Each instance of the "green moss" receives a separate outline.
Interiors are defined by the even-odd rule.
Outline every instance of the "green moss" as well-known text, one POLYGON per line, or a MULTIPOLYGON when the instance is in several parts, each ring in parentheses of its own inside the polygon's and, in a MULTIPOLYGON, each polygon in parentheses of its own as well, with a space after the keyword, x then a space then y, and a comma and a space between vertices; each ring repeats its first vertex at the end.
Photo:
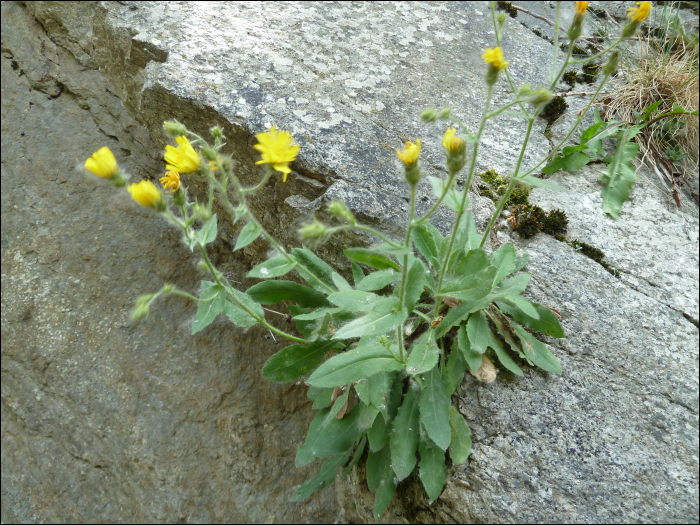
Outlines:
POLYGON ((523 183, 518 182, 513 189, 508 199, 505 204, 508 209, 512 206, 524 204, 529 204, 530 187, 523 183))
POLYGON ((564 211, 558 209, 554 209, 547 213, 544 221, 542 230, 543 232, 554 236, 563 234, 567 231, 568 223, 568 219, 564 211))
POLYGON ((511 18, 517 18, 517 11, 511 2, 501 1, 497 1, 496 4, 498 9, 507 12, 511 18))
POLYGON ((568 106, 563 97, 554 97, 552 101, 545 107, 540 116, 549 122, 550 124, 556 121, 565 111, 568 106))
POLYGON ((535 35, 541 38, 542 38, 550 43, 553 43, 552 39, 546 35, 542 33, 539 29, 534 29, 533 32, 535 35))
POLYGON ((614 268, 603 260, 605 256, 603 251, 591 245, 575 240, 571 240, 568 244, 587 257, 593 260, 599 264, 615 277, 620 277, 619 271, 614 268))
POLYGON ((577 81, 578 76, 578 72, 574 69, 570 69, 566 71, 565 72, 562 77, 563 81, 570 85, 573 89, 577 81))
POLYGON ((535 235, 541 231, 543 227, 543 222, 546 218, 546 214, 540 207, 526 204, 522 204, 515 207, 512 211, 511 215, 508 220, 515 231, 525 238, 529 238, 535 235))
POLYGON ((480 195, 488 198, 497 203, 498 197, 494 192, 489 185, 483 184, 477 184, 477 191, 480 195))
POLYGON ((493 169, 489 169, 477 175, 485 182, 489 184, 494 185, 502 183, 502 179, 498 173, 493 169))
POLYGON ((551 131, 545 131, 544 134, 545 137, 550 140, 552 139, 553 135, 551 131))
POLYGON ((579 82, 591 84, 595 81, 597 75, 601 65, 592 62, 587 64, 582 67, 583 72, 578 78, 579 82))
MULTIPOLYGON (((511 180, 509 176, 500 176, 494 169, 490 169, 478 174, 481 179, 488 184, 481 184, 477 185, 477 190, 480 195, 488 197, 496 203, 501 199, 497 198, 504 195, 511 180)), ((529 202, 530 187, 526 184, 517 182, 504 206, 508 208, 515 205, 528 204, 529 202)))
POLYGON ((589 54, 586 50, 577 45, 574 45, 572 52, 573 55, 577 55, 586 56, 589 54))

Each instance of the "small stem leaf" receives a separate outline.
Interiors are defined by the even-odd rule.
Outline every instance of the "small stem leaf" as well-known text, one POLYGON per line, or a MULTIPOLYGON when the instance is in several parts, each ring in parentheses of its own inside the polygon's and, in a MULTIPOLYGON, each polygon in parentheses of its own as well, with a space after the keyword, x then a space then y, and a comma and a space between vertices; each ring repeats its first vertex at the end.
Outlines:
POLYGON ((328 457, 347 451, 354 445, 359 433, 358 420, 360 411, 357 405, 351 412, 341 419, 327 418, 331 408, 326 408, 319 410, 310 425, 305 443, 297 449, 296 466, 300 467, 311 463, 314 459, 328 457))
POLYGON ((568 188, 553 183, 548 180, 535 177, 531 175, 526 175, 515 178, 519 181, 523 182, 531 186, 540 187, 551 190, 562 191, 566 191, 568 188))
POLYGON ((412 234, 413 242, 420 253, 430 262, 434 269, 439 268, 440 264, 438 258, 438 244, 433 236, 426 226, 422 224, 413 229, 412 234))
POLYGON ((341 275, 334 271, 332 275, 332 279, 337 289, 341 291, 348 291, 352 290, 352 288, 345 278, 341 276, 341 275))
POLYGON ((332 278, 333 269, 325 262, 308 249, 304 247, 302 248, 295 248, 290 251, 298 262, 303 268, 298 266, 297 270, 302 277, 312 286, 318 285, 316 281, 309 273, 314 276, 328 287, 337 291, 332 278))
MULTIPOLYGON (((331 410, 326 417, 328 419, 335 418, 341 411, 348 401, 349 394, 351 389, 350 388, 346 388, 342 395, 341 395, 334 400, 331 406, 331 410)), ((360 414, 358 417, 358 429, 361 431, 366 430, 360 427, 360 418, 362 417, 364 404, 360 404, 360 414)))
POLYGON ((369 291, 375 291, 383 288, 394 281, 395 276, 395 272, 392 268, 371 273, 363 279, 356 287, 358 290, 369 291))
POLYGON ((278 255, 258 265, 247 274, 247 277, 252 278, 256 278, 267 279, 284 275, 293 269, 298 264, 294 261, 290 263, 289 259, 284 255, 278 255))
POLYGON ((351 266, 352 268, 353 278, 356 289, 357 288, 364 277, 364 273, 361 267, 355 263, 353 262, 351 266))
POLYGON ((257 239, 262 233, 262 229, 258 223, 254 222, 250 222, 242 229, 240 233, 235 246, 234 251, 241 249, 248 245, 257 239))
POLYGON ((323 387, 340 386, 369 377, 377 373, 401 369, 404 365, 386 348, 376 340, 368 340, 364 345, 362 340, 357 348, 340 354, 333 357, 321 365, 311 376, 307 382, 312 385, 323 387))
POLYGON ((416 462, 416 454, 419 438, 419 400, 421 393, 416 387, 410 386, 393 422, 393 432, 390 438, 391 462, 392 468, 399 481, 403 480, 412 472, 416 462))
POLYGON ((491 333, 486 316, 483 310, 473 313, 469 318, 467 324, 467 332, 471 349, 477 353, 482 354, 486 351, 489 341, 489 336, 491 333))
POLYGON ((420 298, 424 290, 426 268, 424 264, 421 260, 417 259, 411 264, 407 279, 405 301, 405 306, 408 312, 412 311, 415 305, 420 298))
POLYGON ((366 447, 367 441, 366 435, 363 435, 355 451, 354 456, 352 460, 341 472, 341 478, 345 478, 351 471, 354 466, 358 463, 362 456, 366 447))
POLYGON ((359 290, 350 290, 333 293, 328 296, 328 300, 337 305, 337 306, 350 312, 370 312, 374 306, 381 302, 391 301, 391 298, 382 297, 370 292, 359 290))
POLYGON ((531 302, 524 298, 518 295, 509 295, 504 297, 505 300, 511 303, 516 306, 527 316, 536 320, 539 320, 539 312, 531 302))
MULTIPOLYGON (((224 291, 223 287, 207 282, 208 286, 203 291, 200 298, 201 300, 198 304, 198 309, 193 321, 192 332, 193 335, 205 328, 215 319, 218 314, 222 312, 226 304, 224 291)), ((202 281, 204 288, 206 282, 202 281)))
POLYGON ((371 451, 377 452, 385 446, 388 440, 388 430, 387 425, 383 417, 376 417, 371 428, 367 432, 367 438, 368 436, 371 451))
POLYGON ((296 328, 304 337, 308 338, 312 337, 316 324, 315 320, 303 320, 297 319, 297 317, 314 312, 310 309, 306 308, 302 308, 296 305, 289 305, 287 308, 295 323, 296 328))
MULTIPOLYGON (((467 209, 462 215, 459 227, 456 234, 455 244, 452 249, 456 251, 464 249, 468 252, 479 247, 480 241, 480 237, 477 231, 475 222, 471 210, 467 209)), ((468 202, 464 204, 468 207, 468 202)))
MULTIPOLYGON (((240 307, 226 294, 226 301, 223 312, 235 325, 245 328, 248 328, 258 323, 254 317, 240 307)), ((259 304, 254 301, 246 293, 233 289, 233 294, 247 307, 260 317, 264 317, 264 312, 259 304)))
POLYGON ((425 379, 421 393, 419 405, 420 411, 420 420, 427 434, 434 443, 444 451, 448 449, 451 439, 451 434, 449 422, 449 414, 451 403, 451 398, 443 381, 438 367, 434 367, 432 370, 424 375, 425 379))
POLYGON ((527 357, 535 364, 544 370, 558 374, 562 373, 561 367, 557 359, 543 343, 536 339, 533 335, 529 333, 521 326, 516 323, 511 323, 515 330, 521 341, 523 351, 527 357))
POLYGON ((331 306, 324 295, 320 292, 306 286, 291 281, 281 280, 271 280, 261 282, 249 288, 247 292, 253 300, 261 304, 274 304, 286 300, 292 301, 303 307, 320 307, 331 306))
POLYGON ((514 271, 516 258, 515 250, 511 242, 502 245, 499 249, 492 253, 490 258, 492 265, 498 268, 498 271, 494 279, 494 285, 499 283, 506 277, 514 271))
POLYGON ((471 371, 476 372, 482 364, 482 354, 472 349, 468 337, 466 324, 462 324, 459 328, 458 333, 458 344, 463 356, 471 371))
POLYGON ((355 382, 354 387, 356 392, 361 401, 365 404, 371 404, 369 390, 369 378, 365 379, 355 382))
POLYGON ((195 233, 195 238, 198 243, 203 246, 211 242, 216 238, 217 232, 217 215, 213 214, 207 221, 199 231, 195 233))
POLYGON ((352 448, 342 453, 334 456, 334 457, 324 462, 318 475, 302 484, 292 496, 291 501, 300 501, 307 498, 314 492, 327 487, 335 480, 337 468, 344 465, 349 458, 352 452, 352 448))
POLYGON ((288 346, 268 359, 262 370, 262 374, 268 381, 289 382, 303 376, 316 369, 322 362, 327 352, 331 350, 340 350, 345 346, 336 341, 319 341, 306 345, 295 344, 288 346))
MULTIPOLYGON (((360 412, 358 423, 359 430, 362 432, 369 429, 373 426, 375 420, 378 419, 383 422, 383 417, 376 418, 379 414, 379 410, 372 405, 367 405, 361 402, 360 407, 361 407, 360 412)), ((346 392, 350 391, 349 387, 346 392)))
MULTIPOLYGON (((376 304, 370 313, 351 322, 339 329, 333 339, 346 339, 371 335, 378 336, 396 328, 399 324, 405 320, 408 314, 406 308, 396 311, 394 301, 389 301, 376 304)), ((368 276, 363 282, 369 279, 368 276)))
POLYGON ((484 250, 480 248, 476 248, 468 251, 465 257, 461 259, 455 271, 455 275, 471 275, 480 272, 489 266, 488 256, 484 250))
POLYGON ((451 396, 463 381, 465 372, 467 369, 468 365, 462 353, 459 348, 458 342, 454 342, 446 365, 443 370, 443 380, 447 389, 447 391, 451 396))
POLYGON ((437 365, 439 354, 439 349, 434 339, 432 328, 414 346, 408 358, 406 368, 409 374, 414 375, 425 373, 432 369, 437 365))
POLYGON ((300 314, 293 317, 294 321, 310 321, 319 319, 323 318, 328 314, 332 315, 342 311, 342 308, 318 308, 320 309, 313 310, 306 313, 300 314))
POLYGON ((397 484, 394 479, 394 475, 391 468, 391 455, 388 447, 384 447, 380 452, 369 452, 367 463, 367 480, 370 491, 376 492, 375 497, 374 509, 373 509, 375 520, 378 520, 389 505, 394 495, 397 484))
POLYGON ((499 360, 504 367, 515 374, 522 377, 523 376, 523 372, 508 354, 502 346, 498 340, 491 332, 490 337, 489 347, 493 348, 499 360))
POLYGON ((361 248, 348 248, 342 251, 348 258, 356 262, 368 265, 377 269, 380 270, 391 268, 398 270, 400 269, 398 265, 387 256, 369 249, 361 248))
POLYGON ((452 435, 452 439, 449 450, 450 456, 455 464, 462 464, 466 462, 471 452, 471 432, 467 423, 459 412, 453 407, 450 408, 450 424, 452 435))
POLYGON ((500 297, 504 297, 508 295, 520 295, 526 288, 530 280, 530 274, 524 273, 500 282, 493 291, 493 295, 500 297))
POLYGON ((436 446, 431 446, 421 440, 419 447, 420 458, 421 456, 419 475, 430 500, 435 501, 440 495, 444 487, 446 476, 445 451, 436 446))

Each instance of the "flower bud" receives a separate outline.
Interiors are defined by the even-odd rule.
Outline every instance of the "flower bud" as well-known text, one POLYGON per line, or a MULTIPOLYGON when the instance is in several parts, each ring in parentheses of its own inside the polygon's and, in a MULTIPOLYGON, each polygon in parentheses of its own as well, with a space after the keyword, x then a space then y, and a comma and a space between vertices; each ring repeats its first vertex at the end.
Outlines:
POLYGON ((409 184, 413 186, 418 183, 421 177, 420 168, 418 164, 418 158, 420 153, 421 145, 420 139, 417 139, 415 144, 410 141, 406 143, 403 151, 397 150, 397 154, 404 164, 405 170, 405 177, 409 184))
POLYGON ((541 106, 545 105, 551 101, 553 97, 552 92, 546 89, 541 88, 531 92, 529 96, 526 98, 527 102, 535 106, 541 106))
POLYGON ((466 143, 464 139, 456 135, 456 128, 448 128, 444 135, 442 143, 446 150, 447 156, 447 166, 450 174, 455 174, 462 169, 466 162, 466 143))
POLYGON ((215 161, 217 158, 217 152, 212 147, 208 146, 204 146, 200 148, 200 152, 204 158, 206 160, 212 162, 210 161, 215 161))
POLYGON ((509 62, 504 60, 504 56, 500 47, 492 48, 489 48, 483 53, 482 57, 488 65, 486 76, 486 81, 489 85, 493 85, 498 79, 499 73, 508 67, 509 62))
POLYGON ((210 133, 214 139, 220 139, 225 138, 223 134, 223 132, 222 128, 218 126, 215 126, 210 129, 210 133))
POLYGON ((618 65, 619 57, 619 51, 615 49, 611 54, 607 63, 603 67, 603 71, 604 75, 608 76, 613 74, 616 70, 618 65))
POLYGON ((452 109, 450 108, 443 108, 438 116, 438 119, 442 120, 446 120, 450 118, 452 109))
POLYGON ((342 203, 336 201, 332 201, 327 208, 329 213, 332 215, 343 218, 351 224, 355 225, 355 218, 347 207, 342 203))
POLYGON ((182 124, 175 120, 176 121, 165 121, 163 126, 165 131, 169 134, 177 137, 178 136, 185 135, 187 131, 186 127, 182 124))
POLYGON ((497 20, 499 27, 499 28, 503 27, 507 17, 506 13, 504 11, 500 11, 498 15, 497 16, 497 20))
POLYGON ((177 191, 174 192, 172 196, 173 202, 176 206, 184 206, 187 202, 187 195, 184 187, 180 187, 177 191))
POLYGON ((436 121, 437 119, 437 114, 434 108, 433 109, 432 107, 428 109, 423 111, 420 115, 421 120, 425 123, 432 123, 436 121))
POLYGON ((210 209, 206 206, 197 202, 196 202, 193 209, 194 216, 203 222, 207 222, 211 218, 212 214, 210 209))
POLYGON ((302 240, 308 240, 314 243, 318 243, 325 237, 326 233, 326 226, 315 218, 313 223, 304 225, 299 231, 300 236, 302 240))

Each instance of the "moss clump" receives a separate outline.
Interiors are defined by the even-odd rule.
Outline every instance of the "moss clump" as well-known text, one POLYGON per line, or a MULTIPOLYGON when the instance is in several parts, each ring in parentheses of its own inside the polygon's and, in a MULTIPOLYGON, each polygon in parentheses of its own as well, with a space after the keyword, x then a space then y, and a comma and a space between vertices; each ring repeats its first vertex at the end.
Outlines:
POLYGON ((586 56, 588 56, 589 53, 584 49, 577 45, 574 45, 572 52, 573 55, 586 56))
POLYGON ((563 234, 567 231, 568 223, 568 219, 564 211, 558 209, 554 209, 547 213, 544 221, 542 230, 543 232, 554 236, 563 234))
MULTIPOLYGON (((489 198, 496 203, 500 201, 499 197, 504 195, 511 180, 510 176, 500 176, 494 169, 490 169, 478 174, 482 180, 489 184, 483 184, 477 185, 477 190, 480 195, 485 196, 489 198)), ((505 204, 509 209, 511 206, 529 203, 530 187, 526 184, 517 182, 505 204)))
MULTIPOLYGON (((511 194, 505 204, 505 206, 509 208, 515 205, 529 204, 530 187, 524 183, 516 182, 516 184, 511 193, 511 194)), ((505 193, 505 187, 503 192, 498 195, 505 193)))
POLYGON ((496 3, 498 9, 507 12, 511 18, 517 18, 517 11, 511 2, 497 1, 496 3))
POLYGON ((605 256, 603 251, 595 247, 577 240, 571 240, 568 244, 587 257, 593 260, 599 264, 615 277, 620 277, 619 271, 614 268, 603 260, 605 256))
POLYGON ((543 222, 546 218, 546 214, 540 207, 526 204, 522 204, 515 207, 512 211, 508 220, 515 231, 519 233, 524 238, 528 238, 532 237, 541 231, 543 227, 543 222))
POLYGON ((578 77, 578 73, 575 69, 570 69, 566 71, 565 72, 562 77, 563 81, 568 84, 573 88, 575 85, 577 81, 578 77))
POLYGON ((550 43, 553 43, 553 40, 551 38, 544 34, 538 29, 534 29, 533 32, 535 35, 541 38, 542 38, 550 43))
POLYGON ((492 185, 502 184, 502 179, 499 174, 495 170, 491 168, 477 175, 485 182, 492 185))
POLYGON ((477 184, 477 191, 480 195, 488 198, 493 201, 497 201, 497 196, 488 184, 477 184))
POLYGON ((545 107, 540 115, 543 118, 548 121, 549 124, 551 124, 557 120, 565 111, 568 106, 563 97, 554 97, 552 101, 548 104, 545 107))
POLYGON ((583 72, 578 78, 579 82, 585 83, 592 84, 595 80, 601 65, 594 63, 588 63, 582 67, 583 72))

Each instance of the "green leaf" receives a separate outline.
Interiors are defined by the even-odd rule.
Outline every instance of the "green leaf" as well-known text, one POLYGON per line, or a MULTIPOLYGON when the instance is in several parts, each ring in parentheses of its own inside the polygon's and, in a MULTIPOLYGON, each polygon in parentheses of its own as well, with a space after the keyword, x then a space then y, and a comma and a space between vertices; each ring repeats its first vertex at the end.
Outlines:
POLYGON ((438 258, 438 244, 430 231, 426 226, 422 224, 413 229, 412 234, 413 242, 420 253, 430 262, 434 269, 438 269, 440 265, 438 258))
POLYGON ((361 341, 357 348, 334 356, 320 366, 311 376, 307 382, 312 385, 329 387, 343 385, 369 377, 377 373, 401 369, 404 365, 387 349, 376 340, 368 339, 361 341))
MULTIPOLYGON (((241 327, 248 328, 259 322, 250 314, 244 310, 237 304, 233 300, 229 295, 225 296, 226 301, 223 312, 234 324, 241 327)), ((264 317, 264 312, 259 304, 254 301, 250 296, 233 288, 233 293, 237 299, 256 314, 260 318, 264 317)))
MULTIPOLYGON (((333 339, 346 339, 370 335, 381 335, 395 328, 406 319, 408 314, 406 308, 396 311, 394 301, 376 303, 370 313, 351 322, 339 329, 333 339)), ((370 278, 368 276, 365 281, 370 278)))
POLYGON ((352 270, 354 283, 356 288, 357 288, 364 277, 364 273, 361 267, 355 263, 353 262, 351 266, 352 270))
POLYGON ((639 153, 639 147, 630 140, 644 127, 640 125, 627 128, 617 136, 619 141, 618 148, 604 175, 600 179, 604 184, 602 191, 603 202, 602 207, 603 211, 615 219, 619 218, 623 203, 629 198, 632 186, 637 179, 632 162, 633 158, 639 153))
MULTIPOLYGON (((343 394, 336 398, 333 402, 331 406, 330 412, 327 414, 326 419, 329 420, 335 417, 340 411, 347 402, 350 392, 351 388, 345 388, 343 394)), ((360 424, 360 418, 362 417, 363 413, 364 404, 360 404, 358 420, 358 430, 361 432, 365 430, 360 424)))
POLYGON ((217 232, 217 215, 213 214, 205 223, 201 229, 195 233, 195 241, 199 244, 203 246, 211 242, 216 238, 217 232))
POLYGON ((383 244, 375 248, 374 251, 378 251, 383 252, 390 255, 397 256, 401 256, 406 255, 412 253, 412 246, 406 246, 396 247, 392 245, 387 243, 383 243, 383 244))
POLYGON ((400 269, 398 265, 387 256, 365 248, 348 248, 342 251, 348 258, 356 262, 368 265, 381 270, 391 268, 398 270, 400 269))
POLYGON ((370 401, 375 407, 379 409, 387 423, 392 421, 401 402, 403 385, 400 375, 394 372, 381 372, 371 376, 367 379, 369 390, 370 401))
POLYGON ((358 463, 362 456, 366 447, 367 441, 367 436, 363 435, 360 442, 356 448, 355 453, 353 459, 341 472, 341 478, 345 478, 351 471, 354 466, 358 463))
POLYGON ((504 297, 505 300, 518 307, 527 316, 536 320, 539 320, 539 315, 538 311, 532 303, 526 299, 518 295, 508 295, 504 297))
POLYGON ((361 401, 365 404, 369 404, 371 403, 369 395, 369 386, 368 379, 364 379, 357 381, 354 385, 357 394, 361 401))
POLYGON ((372 492, 376 491, 373 511, 375 520, 378 520, 389 505, 394 495, 397 484, 394 479, 394 475, 391 468, 391 457, 389 447, 384 447, 380 452, 369 452, 367 463, 367 477, 368 487, 372 492))
POLYGON ((341 275, 334 271, 332 274, 332 279, 336 288, 341 291, 347 291, 352 290, 352 288, 345 278, 341 276, 341 275))
POLYGON ((418 259, 415 259, 411 266, 407 277, 405 299, 405 306, 408 312, 412 311, 415 305, 419 300, 424 290, 425 282, 426 267, 422 261, 418 259))
POLYGON ((445 451, 436 446, 431 446, 420 440, 419 449, 421 460, 419 466, 419 475, 427 494, 432 501, 436 500, 440 495, 444 487, 446 476, 445 451))
POLYGON ((490 337, 489 347, 493 348, 499 360, 504 367, 515 374, 522 377, 523 376, 523 372, 503 348, 501 344, 491 332, 490 337))
MULTIPOLYGON (((582 151, 589 148, 585 145, 580 145, 578 146, 571 146, 565 147, 562 151, 562 156, 556 158, 549 164, 542 169, 542 173, 547 174, 551 174, 561 169, 570 172, 578 169, 595 159, 582 151)), ((518 177, 519 181, 525 177, 518 177)))
POLYGON ((480 368, 482 361, 482 354, 472 349, 470 344, 469 337, 468 337, 466 324, 462 324, 459 328, 458 333, 458 345, 461 352, 471 371, 475 372, 480 368))
POLYGON ((557 184, 553 183, 546 179, 542 179, 529 175, 521 176, 516 178, 517 181, 523 182, 531 186, 540 187, 551 190, 560 191, 566 191, 566 188, 557 184))
POLYGON ((516 254, 515 269, 514 267, 513 272, 516 272, 520 270, 526 266, 529 260, 529 254, 525 252, 521 252, 520 254, 516 254))
POLYGON ((493 291, 493 296, 502 297, 513 295, 519 295, 526 289, 531 277, 530 274, 523 273, 514 277, 501 281, 493 291))
POLYGON ((465 372, 467 369, 468 365, 463 355, 458 346, 458 342, 454 342, 446 365, 443 371, 443 380, 448 392, 451 396, 463 381, 465 372))
POLYGON ((482 354, 486 351, 489 341, 489 335, 491 333, 486 316, 483 310, 474 313, 469 317, 466 329, 472 351, 482 354))
POLYGON ((322 293, 303 285, 291 281, 281 280, 269 280, 257 284, 251 287, 247 291, 248 295, 253 298, 256 302, 263 304, 274 304, 286 300, 292 301, 303 307, 319 307, 330 306, 330 304, 322 293))
POLYGON ((207 326, 215 319, 218 314, 222 312, 225 306, 225 295, 223 287, 203 280, 202 285, 204 289, 201 295, 197 312, 193 321, 192 332, 192 336, 207 326))
POLYGON ((307 392, 307 397, 314 402, 312 406, 313 410, 318 410, 324 408, 330 407, 332 403, 332 396, 335 388, 322 388, 311 386, 307 392))
POLYGON ((383 288, 394 281, 395 273, 393 269, 388 269, 370 273, 368 276, 364 277, 360 283, 356 285, 357 290, 370 291, 375 291, 383 288))
MULTIPOLYGON (((367 404, 361 403, 360 416, 358 421, 358 425, 361 432, 370 429, 373 425, 374 421, 377 419, 384 420, 381 417, 377 418, 379 414, 379 410, 371 404, 367 404)), ((351 391, 347 388, 347 392, 351 391)))
POLYGON ((455 242, 453 248, 454 252, 464 249, 468 252, 469 251, 478 248, 481 241, 481 237, 478 234, 473 216, 471 210, 467 209, 462 215, 459 226, 457 230, 455 242))
POLYGON ((466 462, 471 452, 471 432, 467 423, 459 412, 453 407, 450 408, 450 424, 452 435, 452 439, 449 450, 450 456, 455 464, 462 464, 466 462))
MULTIPOLYGON (((440 323, 436 328, 435 333, 436 340, 446 333, 454 325, 459 324, 462 320, 466 319, 468 315, 474 312, 488 307, 495 297, 491 294, 485 296, 479 294, 470 300, 465 300, 455 307, 451 308, 440 323)), ((494 271, 496 269, 492 267, 494 271)))
POLYGON ((339 307, 337 308, 321 308, 304 313, 293 317, 295 320, 302 321, 308 321, 315 320, 323 318, 328 314, 332 315, 339 312, 343 310, 343 309, 339 307))
POLYGON ((318 475, 302 484, 292 496, 291 501, 300 501, 307 498, 314 492, 327 487, 335 480, 337 468, 345 464, 351 455, 352 448, 342 453, 334 456, 334 457, 324 462, 318 475))
POLYGON ((420 391, 411 384, 393 422, 393 432, 390 438, 391 462, 393 470, 399 481, 403 480, 412 472, 416 462, 416 451, 418 447, 419 433, 419 405, 420 391))
POLYGON ((359 407, 358 405, 341 419, 327 418, 331 408, 326 408, 319 410, 310 425, 305 443, 298 448, 295 463, 297 467, 307 465, 317 458, 329 457, 346 451, 354 445, 359 433, 358 427, 359 407))
POLYGON ((379 296, 373 293, 360 290, 351 290, 333 293, 328 296, 328 300, 340 307, 351 312, 368 312, 377 304, 381 302, 386 302, 389 298, 379 296))
POLYGON ((290 262, 288 258, 284 255, 278 255, 258 265, 247 274, 247 277, 252 278, 260 278, 267 279, 284 275, 293 269, 298 264, 294 261, 290 262))
POLYGON ((268 381, 287 382, 292 381, 316 369, 322 362, 327 352, 331 350, 341 350, 345 345, 336 341, 317 341, 308 345, 293 344, 285 348, 268 359, 262 370, 262 374, 268 381))
POLYGON ((515 250, 511 242, 502 245, 499 249, 492 253, 490 259, 492 265, 498 268, 498 271, 494 279, 494 285, 497 284, 514 271, 516 258, 515 250))
POLYGON ((561 366, 556 358, 543 343, 536 339, 533 335, 529 333, 521 326, 516 323, 511 323, 522 343, 522 349, 526 356, 535 364, 544 370, 558 374, 562 372, 561 366))
POLYGON ((459 279, 444 283, 439 295, 447 296, 466 301, 472 301, 487 297, 491 291, 494 279, 498 269, 493 266, 489 266, 482 271, 475 273, 468 273, 459 279))
POLYGON ((465 257, 461 259, 455 271, 455 275, 469 275, 477 273, 483 270, 489 266, 489 261, 486 253, 482 248, 477 248, 468 251, 465 257))
POLYGON ((424 382, 419 404, 420 410, 420 420, 427 434, 434 443, 444 451, 450 446, 451 434, 449 423, 449 412, 451 404, 451 397, 447 390, 437 367, 434 367, 432 370, 424 375, 425 382, 424 382))
POLYGON ((312 320, 299 320, 298 317, 313 311, 307 308, 303 308, 296 305, 289 305, 287 308, 295 323, 296 328, 304 337, 308 338, 312 336, 316 323, 312 320))
POLYGON ((430 328, 427 333, 421 338, 419 342, 415 344, 408 358, 406 367, 409 374, 415 375, 424 373, 432 369, 437 365, 439 354, 439 349, 433 337, 433 332, 430 328))
POLYGON ((385 446, 389 438, 388 433, 387 424, 383 417, 377 417, 374 421, 372 427, 368 430, 367 435, 369 442, 371 451, 377 452, 385 446))
POLYGON ((328 289, 323 286, 318 284, 319 281, 332 290, 337 291, 332 278, 333 270, 330 266, 307 248, 304 247, 300 248, 295 248, 291 250, 292 254, 301 266, 297 266, 297 272, 312 286, 317 289, 322 288, 325 292, 328 289))
POLYGON ((487 315, 495 324, 499 333, 510 346, 512 350, 516 352, 522 359, 527 359, 526 355, 522 352, 520 341, 515 334, 511 324, 506 317, 499 314, 491 310, 487 315))
POLYGON ((248 245, 257 239, 262 233, 262 229, 260 225, 255 222, 250 222, 243 228, 238 238, 235 246, 234 251, 241 249, 248 245))

